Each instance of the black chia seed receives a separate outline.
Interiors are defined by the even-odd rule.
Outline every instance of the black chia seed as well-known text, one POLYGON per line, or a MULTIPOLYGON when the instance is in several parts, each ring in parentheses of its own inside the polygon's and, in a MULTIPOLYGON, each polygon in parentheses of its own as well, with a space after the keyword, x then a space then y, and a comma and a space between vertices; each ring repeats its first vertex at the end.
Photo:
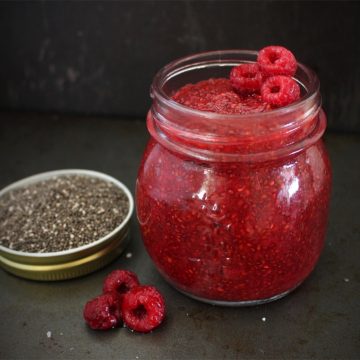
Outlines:
POLYGON ((0 245, 14 250, 35 253, 62 251, 78 247, 96 241, 115 229, 124 220, 129 210, 129 203, 127 195, 120 189, 112 183, 104 180, 84 175, 60 175, 49 179, 12 190, 0 198, 0 245))

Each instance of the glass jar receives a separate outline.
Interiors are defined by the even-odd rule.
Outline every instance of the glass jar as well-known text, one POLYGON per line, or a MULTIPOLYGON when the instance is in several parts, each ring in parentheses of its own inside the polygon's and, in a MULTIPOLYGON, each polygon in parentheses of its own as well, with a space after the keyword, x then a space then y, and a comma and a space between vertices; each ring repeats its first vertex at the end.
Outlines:
POLYGON ((164 67, 155 77, 151 88, 152 106, 147 116, 147 126, 151 136, 141 163, 136 186, 137 214, 145 246, 157 268, 167 281, 180 291, 198 300, 221 305, 247 305, 263 303, 280 298, 298 286, 313 270, 323 248, 327 222, 331 181, 331 170, 328 156, 321 139, 326 127, 326 116, 322 110, 318 79, 310 69, 300 63, 295 77, 302 89, 301 100, 288 106, 267 112, 238 115, 225 115, 191 109, 172 100, 171 96, 183 85, 211 78, 228 77, 231 67, 243 63, 256 61, 257 52, 236 50, 201 53, 175 61, 164 67))

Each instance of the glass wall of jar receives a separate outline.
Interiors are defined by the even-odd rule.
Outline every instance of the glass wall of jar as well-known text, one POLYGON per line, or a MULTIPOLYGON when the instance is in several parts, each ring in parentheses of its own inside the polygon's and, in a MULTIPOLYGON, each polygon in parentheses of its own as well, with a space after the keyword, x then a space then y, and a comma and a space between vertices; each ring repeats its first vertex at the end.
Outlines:
POLYGON ((326 127, 326 117, 321 108, 318 79, 312 71, 300 63, 295 78, 301 87, 302 99, 286 107, 259 113, 225 115, 191 109, 172 100, 173 93, 186 84, 210 78, 227 77, 232 67, 239 64, 256 61, 257 52, 236 50, 202 53, 181 59, 167 65, 156 75, 151 88, 153 103, 147 117, 147 124, 151 137, 144 154, 137 179, 136 190, 137 214, 145 246, 156 267, 168 282, 182 292, 194 298, 214 304, 229 305, 246 305, 257 304, 280 298, 298 286, 314 269, 323 247, 326 230, 331 182, 331 170, 328 156, 321 139, 326 127))

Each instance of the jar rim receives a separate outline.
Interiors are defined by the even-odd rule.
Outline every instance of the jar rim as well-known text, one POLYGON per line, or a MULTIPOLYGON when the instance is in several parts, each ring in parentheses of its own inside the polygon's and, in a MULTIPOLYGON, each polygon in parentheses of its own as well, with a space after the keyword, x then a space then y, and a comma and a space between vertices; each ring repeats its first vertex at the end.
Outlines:
POLYGON ((269 120, 269 118, 278 118, 285 114, 299 110, 303 107, 311 106, 319 96, 320 84, 319 80, 315 72, 304 64, 298 62, 298 68, 306 77, 306 83, 296 78, 294 79, 306 90, 306 94, 299 100, 286 106, 269 111, 240 114, 223 114, 207 111, 194 109, 179 103, 171 98, 163 89, 164 84, 169 80, 182 72, 196 69, 212 63, 216 66, 220 64, 236 66, 243 62, 238 59, 231 59, 232 63, 224 63, 226 56, 234 55, 257 56, 259 51, 240 49, 228 49, 226 50, 220 50, 200 52, 179 58, 169 63, 159 70, 155 76, 150 90, 150 94, 152 98, 175 110, 179 111, 190 116, 194 116, 205 117, 209 120, 216 119, 244 121, 260 122, 269 120), (202 57, 212 57, 213 56, 219 60, 195 62, 202 57))
POLYGON ((325 130, 326 124, 326 118, 323 113, 319 116, 321 108, 320 84, 315 72, 299 62, 294 78, 304 90, 304 94, 300 100, 286 106, 268 111, 239 114, 224 114, 194 109, 177 102, 170 97, 184 85, 212 78, 226 77, 228 69, 243 63, 252 63, 256 61, 258 52, 250 50, 238 50, 218 50, 198 53, 175 60, 166 65, 155 75, 150 92, 153 102, 152 106, 147 118, 148 128, 152 136, 169 149, 204 160, 217 161, 261 160, 270 157, 274 158, 299 151, 312 144, 320 138, 325 130))

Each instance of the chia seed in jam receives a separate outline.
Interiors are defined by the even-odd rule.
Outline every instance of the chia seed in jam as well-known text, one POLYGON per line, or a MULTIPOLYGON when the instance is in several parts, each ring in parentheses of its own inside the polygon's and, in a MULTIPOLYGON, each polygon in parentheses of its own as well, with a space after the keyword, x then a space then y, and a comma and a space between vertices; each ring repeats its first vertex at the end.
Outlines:
POLYGON ((302 64, 297 75, 302 86, 302 100, 278 110, 269 110, 256 95, 246 98, 235 93, 224 76, 227 58, 247 61, 257 54, 240 51, 231 54, 215 52, 196 55, 170 64, 160 72, 154 80, 152 92, 154 102, 147 118, 148 129, 152 136, 143 156, 136 187, 137 213, 145 246, 158 270, 175 287, 188 295, 207 302, 226 305, 242 305, 262 303, 282 296, 299 285, 314 269, 324 245, 331 183, 331 170, 329 160, 321 138, 326 126, 326 118, 320 107, 320 98, 316 76, 302 64), (206 61, 214 78, 176 88, 177 83, 190 83, 202 70, 188 64, 206 61), (223 66, 214 67, 212 60, 218 61, 221 54, 223 66), (165 77, 172 71, 173 77, 165 77), (185 63, 187 70, 182 70, 185 63))

